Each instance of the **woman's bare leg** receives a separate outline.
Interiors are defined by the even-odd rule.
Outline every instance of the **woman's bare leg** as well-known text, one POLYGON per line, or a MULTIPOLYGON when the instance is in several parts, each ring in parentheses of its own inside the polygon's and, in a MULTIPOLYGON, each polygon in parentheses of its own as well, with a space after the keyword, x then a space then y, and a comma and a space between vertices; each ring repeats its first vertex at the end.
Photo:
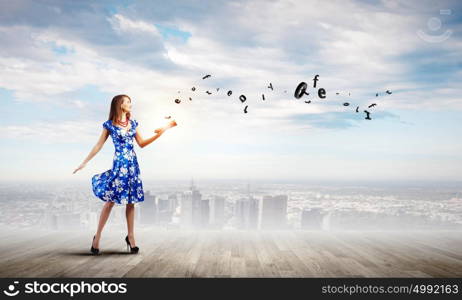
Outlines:
POLYGON ((134 233, 134 223, 135 207, 133 203, 126 205, 126 217, 127 221, 128 237, 131 247, 135 247, 136 246, 135 242, 134 233))
POLYGON ((93 242, 93 247, 95 248, 99 248, 99 243, 102 231, 104 227, 112 209, 114 202, 107 201, 104 205, 101 211, 97 231, 95 235, 95 238, 93 242))

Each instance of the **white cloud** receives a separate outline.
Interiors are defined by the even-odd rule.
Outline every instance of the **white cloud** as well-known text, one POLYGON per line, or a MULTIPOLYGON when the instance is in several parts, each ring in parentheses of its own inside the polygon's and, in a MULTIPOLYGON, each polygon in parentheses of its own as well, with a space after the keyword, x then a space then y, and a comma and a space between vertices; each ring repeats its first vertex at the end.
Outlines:
POLYGON ((142 21, 134 21, 120 14, 116 14, 107 20, 111 23, 114 30, 121 35, 128 32, 131 33, 135 33, 139 32, 152 34, 159 37, 161 36, 159 32, 155 26, 146 22, 142 21))
POLYGON ((94 141, 96 143, 98 135, 102 129, 100 124, 95 125, 94 122, 84 121, 47 122, 39 121, 41 122, 36 122, 30 125, 9 125, 5 126, 0 129, 1 134, 6 138, 21 140, 37 141, 44 144, 78 143, 85 143, 94 141))

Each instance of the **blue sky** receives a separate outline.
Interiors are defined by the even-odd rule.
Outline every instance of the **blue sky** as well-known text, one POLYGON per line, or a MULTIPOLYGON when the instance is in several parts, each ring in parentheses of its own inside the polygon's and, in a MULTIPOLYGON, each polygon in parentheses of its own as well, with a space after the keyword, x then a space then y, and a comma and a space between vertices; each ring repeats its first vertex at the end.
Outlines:
POLYGON ((144 138, 151 137, 154 129, 165 124, 164 116, 172 115, 180 124, 146 148, 136 148, 144 180, 175 179, 209 179, 386 180, 460 180, 462 156, 461 128, 462 30, 461 4, 457 1, 205 1, 57 1, 1 1, 0 6, 0 94, 3 116, 0 120, 3 136, 0 152, 1 180, 67 180, 84 181, 112 166, 113 144, 109 137, 104 147, 81 172, 72 175, 72 170, 80 164, 97 141, 109 112, 110 101, 114 95, 124 93, 132 96, 134 117, 140 122, 140 132, 144 138), (309 98, 295 99, 292 94, 302 80, 308 83, 309 98), (327 99, 317 98, 317 88, 327 89, 327 99), (365 120, 364 108, 370 110, 372 120, 365 120), (315 74, 320 76, 316 89, 312 88, 315 74), (248 100, 244 104, 238 99, 242 93, 248 100), (179 105, 173 102, 177 97, 183 100, 179 105), (273 91, 267 88, 270 81, 274 87, 273 91), (213 74, 203 81, 204 74, 213 74), (243 111, 248 104, 248 114, 243 111))

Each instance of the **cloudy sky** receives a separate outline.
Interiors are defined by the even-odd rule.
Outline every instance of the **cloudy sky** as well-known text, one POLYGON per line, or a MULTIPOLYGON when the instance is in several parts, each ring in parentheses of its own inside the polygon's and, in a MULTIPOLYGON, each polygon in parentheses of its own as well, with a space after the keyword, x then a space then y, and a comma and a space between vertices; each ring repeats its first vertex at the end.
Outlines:
POLYGON ((76 174, 71 173, 83 160, 97 141, 109 112, 109 105, 113 96, 122 93, 130 95, 133 102, 133 117, 139 121, 142 138, 152 137, 154 129, 165 124, 164 116, 171 115, 179 124, 146 148, 136 148, 143 180, 174 179, 216 179, 383 180, 460 180, 462 156, 462 87, 462 22, 460 1, 246 1, 63 1, 59 0, 27 1, 0 1, 0 95, 2 111, 0 160, 2 180, 62 180, 89 181, 92 175, 111 168, 114 149, 111 138, 85 168, 76 174), (295 88, 302 81, 307 82, 309 95, 298 100, 293 96, 295 88), (321 100, 317 95, 318 88, 326 89, 327 97, 321 100), (317 73, 320 78, 315 89, 312 80, 317 73), (365 109, 370 111, 371 120, 365 120, 365 109), (247 99, 243 104, 238 95, 245 95, 247 99))

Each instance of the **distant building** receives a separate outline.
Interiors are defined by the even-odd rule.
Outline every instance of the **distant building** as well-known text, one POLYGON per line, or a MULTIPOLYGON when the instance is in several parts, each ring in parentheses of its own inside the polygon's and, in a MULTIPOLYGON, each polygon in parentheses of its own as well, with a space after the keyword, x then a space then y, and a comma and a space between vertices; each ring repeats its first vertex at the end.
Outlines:
POLYGON ((139 204, 140 216, 140 220, 139 220, 141 224, 150 225, 154 224, 155 223, 157 218, 156 213, 157 211, 156 196, 150 193, 150 191, 146 191, 144 195, 144 200, 140 206, 139 204))
POLYGON ((165 225, 170 223, 172 221, 172 217, 175 209, 173 203, 175 200, 170 197, 166 199, 164 198, 157 197, 156 202, 156 223, 165 225))
POLYGON ((321 230, 323 225, 323 210, 320 208, 312 208, 310 209, 304 209, 301 214, 301 229, 316 230, 321 230))
POLYGON ((272 196, 266 195, 261 199, 259 207, 259 229, 287 229, 287 209, 288 195, 280 195, 272 196))
POLYGON ((64 213, 58 212, 60 213, 52 213, 48 215, 48 228, 53 229, 59 230, 64 229, 79 229, 82 227, 81 220, 81 214, 79 213, 74 213, 68 212, 70 213, 62 212, 64 213))
POLYGON ((181 227, 192 227, 197 228, 201 226, 202 220, 202 202, 201 204, 202 197, 201 193, 197 190, 192 181, 191 185, 190 190, 186 191, 182 193, 181 206, 181 212, 180 221, 181 227))
POLYGON ((328 211, 323 217, 322 222, 322 229, 326 231, 330 231, 332 229, 331 222, 333 212, 332 211, 328 211))
POLYGON ((258 200, 252 197, 243 198, 236 200, 234 208, 234 213, 236 225, 237 228, 246 229, 257 229, 258 225, 258 200))
POLYGON ((168 199, 170 202, 171 207, 169 208, 174 211, 180 204, 176 194, 170 194, 169 196, 168 194, 168 199))
POLYGON ((209 203, 210 213, 210 226, 213 228, 222 228, 225 222, 225 198, 220 196, 215 196, 215 197, 211 199, 209 203))
POLYGON ((199 202, 201 203, 201 208, 200 225, 202 228, 206 228, 209 227, 210 221, 210 215, 209 200, 203 199, 199 202))

